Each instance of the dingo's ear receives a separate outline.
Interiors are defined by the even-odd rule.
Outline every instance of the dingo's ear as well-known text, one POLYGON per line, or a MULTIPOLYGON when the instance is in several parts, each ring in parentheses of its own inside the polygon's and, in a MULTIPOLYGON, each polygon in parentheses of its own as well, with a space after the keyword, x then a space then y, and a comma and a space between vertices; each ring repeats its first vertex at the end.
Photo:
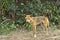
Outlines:
POLYGON ((24 16, 30 16, 30 18, 32 14, 28 15, 30 14, 24 14, 24 16))
POLYGON ((24 14, 24 18, 26 15, 27 14, 24 14))
POLYGON ((25 13, 24 16, 26 15, 25 13))

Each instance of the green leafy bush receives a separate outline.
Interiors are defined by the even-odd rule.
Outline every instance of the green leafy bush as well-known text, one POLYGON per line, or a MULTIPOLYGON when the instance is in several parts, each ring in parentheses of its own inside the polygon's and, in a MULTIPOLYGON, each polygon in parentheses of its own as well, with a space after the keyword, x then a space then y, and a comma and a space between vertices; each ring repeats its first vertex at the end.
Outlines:
POLYGON ((14 24, 25 25, 28 30, 30 27, 29 23, 26 23, 24 14, 31 14, 33 16, 42 16, 40 15, 45 16, 47 16, 48 17, 50 22, 53 24, 53 23, 58 25, 59 23, 60 25, 60 7, 57 7, 54 2, 51 2, 47 1, 43 3, 39 0, 33 0, 31 1, 19 2, 17 4, 15 0, 0 0, 0 25, 1 29, 8 29, 8 30, 16 28, 16 25, 14 24), (12 20, 15 21, 11 23, 7 22, 3 22, 8 19, 12 20), (13 20, 14 17, 16 19, 14 20, 13 20), (11 12, 13 13, 8 13, 11 12), (11 18, 8 17, 10 16, 11 18), (7 16, 8 14, 9 16, 7 16), (3 17, 3 18, 2 19, 2 17, 3 17), (28 25, 28 26, 27 27, 27 25, 28 25), (29 28, 28 29, 28 27, 29 27, 29 28), (12 18, 12 17, 13 17, 13 18, 12 18))
POLYGON ((24 26, 29 32, 32 28, 32 25, 26 22, 24 25, 24 26))
POLYGON ((10 20, 11 19, 6 19, 6 17, 2 17, 2 21, 3 20, 0 24, 0 32, 10 31, 11 30, 16 29, 17 25, 15 25, 15 22, 10 20))
MULTIPOLYGON (((38 16, 43 15, 48 17, 50 22, 51 22, 55 24, 59 23, 56 21, 60 18, 57 18, 60 16, 59 13, 60 13, 59 10, 56 5, 52 2, 50 2, 46 1, 45 3, 41 3, 41 1, 39 0, 34 0, 31 2, 28 1, 24 3, 20 3, 18 6, 19 12, 20 13, 16 12, 21 15, 18 16, 21 16, 23 15, 24 18, 24 14, 32 14, 34 16, 38 16)), ((23 17, 19 18, 21 19, 23 17)))

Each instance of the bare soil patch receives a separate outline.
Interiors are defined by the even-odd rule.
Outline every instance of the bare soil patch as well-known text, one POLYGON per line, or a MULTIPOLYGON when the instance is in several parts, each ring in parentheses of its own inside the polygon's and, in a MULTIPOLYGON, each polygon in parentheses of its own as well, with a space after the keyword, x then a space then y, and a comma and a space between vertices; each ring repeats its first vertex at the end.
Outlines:
POLYGON ((17 29, 13 31, 6 35, 0 35, 0 40, 60 40, 60 30, 57 29, 52 31, 51 28, 48 32, 48 34, 45 34, 47 33, 43 30, 39 30, 41 31, 37 30, 37 37, 35 38, 34 39, 32 31, 28 31, 20 29, 17 29))

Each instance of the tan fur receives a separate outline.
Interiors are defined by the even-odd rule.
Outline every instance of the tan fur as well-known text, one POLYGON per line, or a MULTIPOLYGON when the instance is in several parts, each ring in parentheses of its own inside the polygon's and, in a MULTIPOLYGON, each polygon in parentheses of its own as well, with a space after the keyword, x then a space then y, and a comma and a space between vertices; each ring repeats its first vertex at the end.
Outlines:
POLYGON ((36 25, 43 23, 44 27, 45 27, 46 31, 48 30, 49 22, 48 18, 44 16, 32 17, 30 15, 26 15, 25 20, 26 18, 26 22, 30 23, 33 27, 33 33, 35 38, 36 36, 36 25))

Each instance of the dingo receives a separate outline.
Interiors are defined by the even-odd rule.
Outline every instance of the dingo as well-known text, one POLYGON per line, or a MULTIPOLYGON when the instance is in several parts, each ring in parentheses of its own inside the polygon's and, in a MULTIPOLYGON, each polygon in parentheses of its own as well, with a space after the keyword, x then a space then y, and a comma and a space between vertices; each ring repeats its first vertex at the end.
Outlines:
POLYGON ((26 18, 26 22, 30 23, 33 27, 33 34, 35 38, 36 36, 36 25, 43 23, 44 27, 45 25, 46 32, 48 30, 49 22, 48 18, 44 16, 32 17, 30 16, 32 15, 26 15, 25 20, 26 18))

